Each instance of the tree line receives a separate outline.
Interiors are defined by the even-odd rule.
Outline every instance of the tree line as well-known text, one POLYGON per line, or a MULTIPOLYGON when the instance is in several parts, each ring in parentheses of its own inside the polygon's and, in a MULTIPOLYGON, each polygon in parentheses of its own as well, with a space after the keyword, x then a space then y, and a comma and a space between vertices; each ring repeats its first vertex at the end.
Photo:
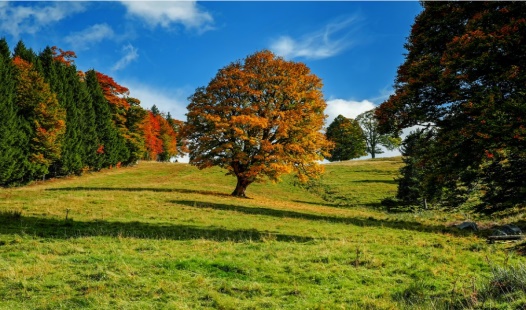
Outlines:
POLYGON ((162 113, 154 105, 150 111, 142 108, 138 99, 129 96, 129 90, 115 82, 112 78, 93 69, 86 72, 78 71, 74 63, 75 53, 48 46, 38 54, 19 41, 12 54, 5 38, 0 41, 0 114, 2 118, 0 125, 0 186, 14 186, 49 177, 63 176, 134 164, 141 159, 166 161, 180 152, 182 147, 177 139, 182 123, 162 113))

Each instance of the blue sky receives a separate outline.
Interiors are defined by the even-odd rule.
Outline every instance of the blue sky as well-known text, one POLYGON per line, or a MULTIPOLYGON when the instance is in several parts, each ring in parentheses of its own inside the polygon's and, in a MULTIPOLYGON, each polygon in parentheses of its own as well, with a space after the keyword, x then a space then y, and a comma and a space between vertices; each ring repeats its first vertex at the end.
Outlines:
POLYGON ((156 104, 162 112, 170 112, 174 118, 185 120, 187 97, 199 86, 206 86, 220 68, 260 50, 267 49, 287 59, 306 63, 324 82, 323 92, 328 104, 328 123, 339 114, 349 117, 353 117, 381 103, 391 93, 397 68, 404 60, 404 45, 415 17, 422 9, 418 2, 300 1, 283 2, 277 1, 207 1, 203 2, 185 1, 133 1, 129 2, 109 1, 87 2, 2 2, 0 4, 0 37, 5 37, 13 49, 19 39, 39 53, 47 45, 75 51, 77 55, 76 64, 80 70, 94 69, 113 77, 118 83, 130 89, 130 95, 139 99, 146 109, 156 104))

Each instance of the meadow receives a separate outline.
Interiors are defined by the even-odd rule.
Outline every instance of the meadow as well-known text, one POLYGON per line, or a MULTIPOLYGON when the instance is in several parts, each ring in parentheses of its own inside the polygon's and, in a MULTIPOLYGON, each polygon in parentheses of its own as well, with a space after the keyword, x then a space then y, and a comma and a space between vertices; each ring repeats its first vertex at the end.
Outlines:
MULTIPOLYGON (((235 186, 235 179, 216 167, 202 171, 186 164, 141 162, 136 166, 35 183, 21 188, 0 189, 0 309, 71 309, 82 308, 105 309, 403 309, 458 308, 517 309, 526 306, 524 291, 511 291, 505 296, 492 295, 484 285, 502 268, 520 266, 524 261, 521 243, 486 243, 487 230, 475 233, 458 230, 454 225, 466 220, 475 220, 484 229, 511 219, 482 217, 466 212, 422 211, 411 213, 389 213, 380 203, 382 199, 393 196, 396 190, 395 178, 402 163, 399 157, 328 164, 322 181, 300 187, 291 176, 278 183, 254 184, 247 188, 248 200, 229 196, 235 186)), ((523 215, 514 215, 511 220, 520 223, 523 215)))

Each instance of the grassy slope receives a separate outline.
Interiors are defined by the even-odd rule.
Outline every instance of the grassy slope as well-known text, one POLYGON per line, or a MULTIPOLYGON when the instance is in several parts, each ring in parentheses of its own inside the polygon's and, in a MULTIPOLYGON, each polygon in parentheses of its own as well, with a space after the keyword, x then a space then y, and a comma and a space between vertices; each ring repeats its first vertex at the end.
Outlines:
POLYGON ((374 209, 381 199, 394 193, 396 186, 393 180, 401 161, 394 159, 330 164, 322 182, 332 195, 340 197, 339 202, 328 203, 313 193, 292 185, 292 178, 277 184, 253 184, 246 193, 253 199, 239 199, 228 196, 236 181, 217 168, 201 171, 184 164, 166 164, 143 162, 136 167, 115 170, 62 180, 54 180, 17 189, 0 189, 0 308, 21 309, 35 308, 68 309, 79 307, 138 309, 194 309, 199 308, 248 309, 271 308, 277 309, 350 308, 392 309, 400 307, 402 301, 411 303, 429 296, 447 297, 452 291, 462 289, 464 280, 489 274, 488 257, 494 262, 521 260, 518 256, 509 256, 506 244, 487 245, 482 238, 457 231, 447 224, 462 219, 442 214, 390 214, 374 209), (348 206, 338 207, 342 200, 348 206))

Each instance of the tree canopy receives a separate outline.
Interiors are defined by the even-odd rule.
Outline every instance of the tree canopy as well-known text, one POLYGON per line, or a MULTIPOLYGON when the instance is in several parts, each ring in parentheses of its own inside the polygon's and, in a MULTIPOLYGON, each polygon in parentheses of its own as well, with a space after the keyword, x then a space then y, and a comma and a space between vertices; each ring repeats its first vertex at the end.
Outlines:
POLYGON ((234 62, 220 70, 207 86, 198 88, 189 100, 186 129, 190 158, 190 163, 201 169, 216 166, 227 169, 229 174, 237 176, 237 185, 232 195, 244 197, 247 186, 254 182, 269 179, 275 181, 283 174, 295 171, 301 180, 317 176, 323 169, 316 161, 322 160, 330 146, 321 130, 325 119, 324 110, 326 106, 321 90, 322 81, 303 63, 288 61, 276 56, 269 51, 261 51, 247 57, 242 61, 234 62))
POLYGON ((366 147, 366 152, 370 154, 373 159, 377 156, 375 155, 384 153, 384 151, 379 147, 382 146, 389 150, 393 150, 398 147, 401 143, 400 132, 396 131, 389 133, 381 133, 380 130, 378 121, 374 115, 374 110, 370 110, 363 113, 357 116, 356 120, 360 125, 363 131, 363 136, 365 141, 366 147))
POLYGON ((337 161, 348 160, 366 155, 366 142, 364 138, 364 133, 359 123, 355 120, 338 115, 328 127, 326 133, 326 138, 330 141, 334 143, 334 147, 330 152, 330 157, 326 158, 330 161, 337 161))
POLYGON ((21 41, 16 46, 12 55, 5 39, 0 39, 0 126, 0 186, 11 186, 24 184, 36 179, 83 173, 117 166, 134 164, 140 159, 150 159, 167 161, 185 147, 178 142, 177 136, 182 127, 181 122, 167 117, 157 109, 154 122, 159 126, 159 130, 151 132, 148 126, 152 112, 142 109, 139 100, 131 97, 127 88, 118 84, 110 77, 94 70, 85 73, 77 70, 74 63, 75 53, 54 47, 47 47, 38 55, 21 41), (156 156, 150 157, 151 153, 148 147, 151 140, 160 141, 156 156))
POLYGON ((423 186, 440 188, 426 191, 429 199, 456 207, 471 196, 481 196, 480 209, 492 211, 509 207, 521 201, 526 193, 526 92, 524 88, 526 81, 526 2, 463 2, 423 2, 424 10, 415 20, 411 33, 405 46, 408 51, 405 62, 399 67, 395 85, 395 93, 379 107, 376 113, 381 129, 385 132, 422 124, 432 131, 417 142, 423 148, 429 148, 430 152, 410 152, 406 155, 415 157, 412 162, 418 166, 431 165, 437 168, 420 173, 423 186))

